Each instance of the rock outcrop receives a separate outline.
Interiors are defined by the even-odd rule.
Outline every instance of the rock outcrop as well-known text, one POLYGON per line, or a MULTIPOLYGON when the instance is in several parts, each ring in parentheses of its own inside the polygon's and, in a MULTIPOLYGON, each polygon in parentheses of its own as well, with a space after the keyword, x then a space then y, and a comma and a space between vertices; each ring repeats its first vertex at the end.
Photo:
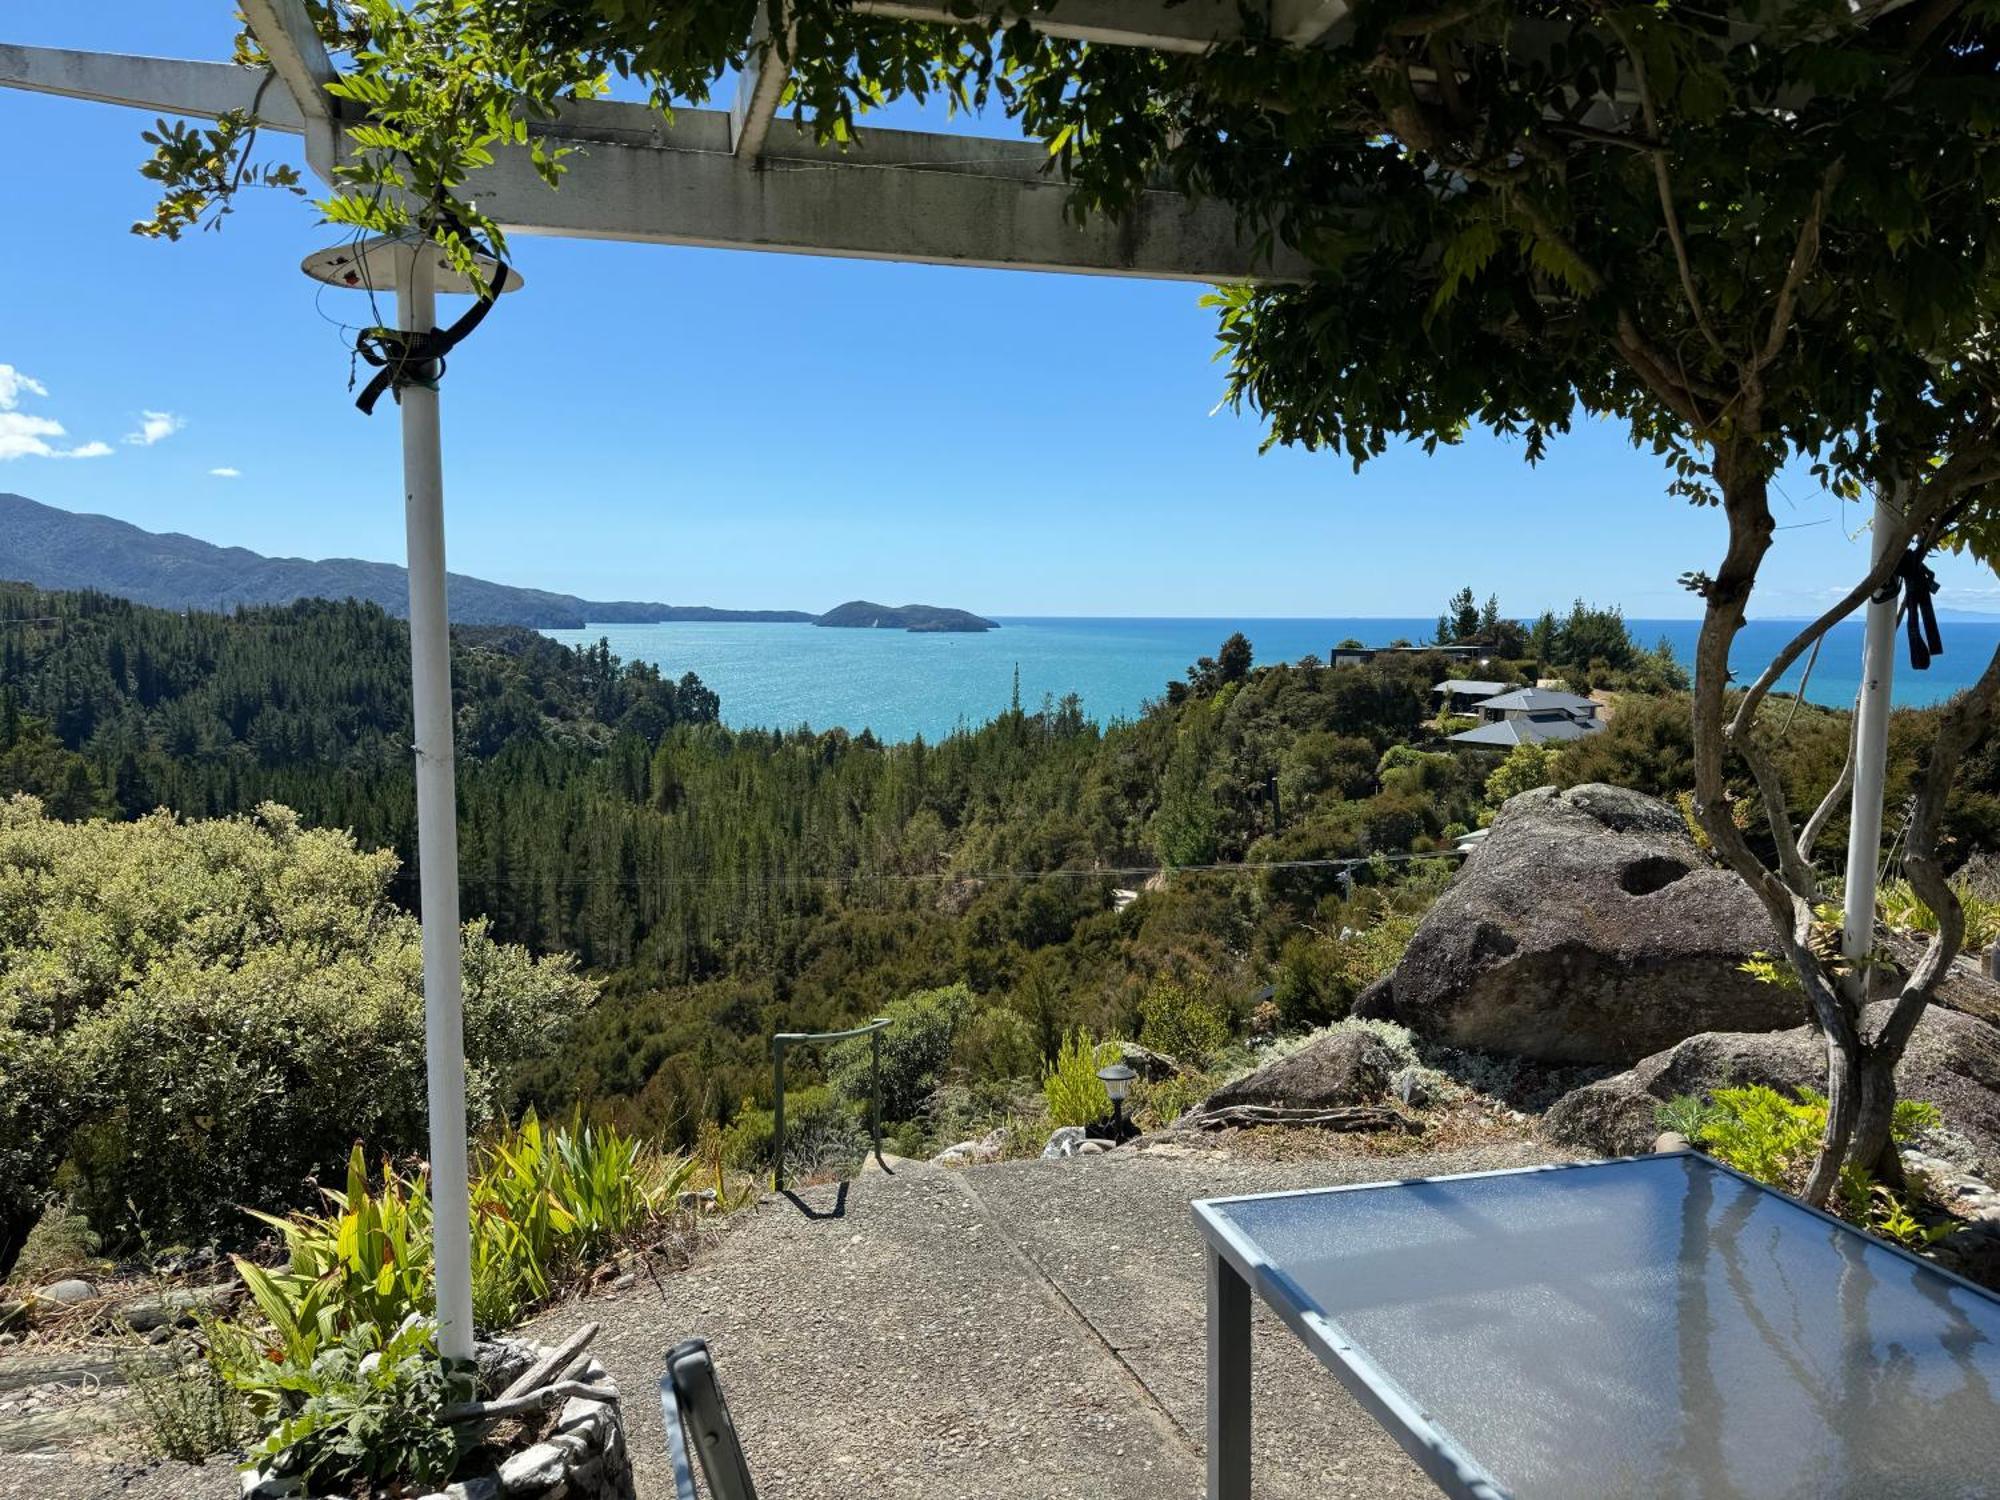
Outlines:
MULTIPOLYGON (((1758 1083, 1789 1092, 1801 1087, 1825 1088, 1825 1044, 1808 1026, 1783 1031, 1760 1033, 1723 1032, 1699 1034, 1642 1061, 1627 1071, 1577 1089, 1558 1100, 1545 1116, 1545 1129, 1558 1141, 1613 1156, 1648 1150, 1656 1132, 1655 1110, 1660 1103, 1681 1094, 1708 1094, 1716 1088, 1758 1083)), ((1969 1014, 1932 1004, 1921 1019, 1896 1074, 1901 1095, 1935 1103, 1944 1114, 1946 1126, 1970 1146, 1978 1174, 1989 1182, 2000 1181, 2000 1030, 1969 1014)), ((1867 1014, 1871 1031, 1882 1023, 1888 1002, 1878 1002, 1867 1014)), ((1964 984, 1992 987, 1988 982, 1960 972, 1964 984)))
POLYGON ((1748 953, 1775 945, 1766 913, 1737 875, 1716 867, 1696 848, 1677 810, 1641 794, 1603 784, 1540 789, 1510 798, 1452 886, 1426 916, 1393 974, 1364 997, 1356 1012, 1396 1020, 1427 1039, 1457 1047, 1559 1063, 1631 1064, 1702 1032, 1778 1030, 1803 1020, 1801 1003, 1793 992, 1757 982, 1738 968, 1748 953))
POLYGON ((1396 1063, 1385 1048, 1360 1028, 1336 1028, 1289 1055, 1221 1086, 1203 1105, 1204 1113, 1244 1105, 1273 1106, 1291 1109, 1316 1109, 1377 1102, 1385 1098, 1396 1063))

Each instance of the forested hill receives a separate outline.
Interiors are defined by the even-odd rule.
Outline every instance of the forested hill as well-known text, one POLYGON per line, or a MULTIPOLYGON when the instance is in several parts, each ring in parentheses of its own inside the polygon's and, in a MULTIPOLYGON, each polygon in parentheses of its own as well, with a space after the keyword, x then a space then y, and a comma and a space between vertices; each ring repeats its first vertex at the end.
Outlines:
MULTIPOLYGON (((408 579, 401 566, 348 558, 314 560, 269 557, 238 547, 223 547, 178 533, 155 533, 107 516, 68 512, 14 494, 0 493, 0 576, 52 589, 93 589, 162 608, 214 610, 311 598, 363 600, 399 617, 407 613, 408 579)), ((812 621, 811 613, 785 610, 732 610, 636 601, 595 601, 453 574, 448 585, 453 623, 522 625, 540 628, 580 628, 589 623, 689 620, 812 621)))
MULTIPOLYGON (((707 686, 513 628, 454 631, 463 911, 539 951, 572 950, 605 981, 607 996, 558 1065, 524 1082, 543 1104, 582 1099, 629 1123, 687 1138, 704 1117, 725 1118, 766 1083, 770 1031, 819 1028, 875 1013, 914 990, 964 982, 984 1007, 967 1055, 995 1079, 1034 1073, 1070 1028, 1133 1035, 1140 996, 1165 975, 1215 995, 1244 1015, 1265 983, 1289 1024, 1339 1015, 1377 962, 1347 934, 1375 929, 1388 888, 1347 893, 1330 861, 1443 849, 1511 792, 1546 781, 1610 780, 1669 796, 1689 785, 1687 704, 1612 620, 1553 623, 1547 661, 1494 659, 1490 672, 1518 681, 1557 666, 1578 686, 1624 687, 1609 729, 1556 753, 1529 748, 1506 760, 1439 751, 1431 688, 1451 664, 1422 654, 1370 666, 1253 665, 1251 643, 1234 637, 1132 722, 1098 727, 1075 699, 1010 709, 979 729, 892 745, 841 730, 729 731, 707 686), (1113 894, 1163 865, 1178 872, 1124 910, 1113 894), (1588 638, 1591 659, 1569 665, 1562 654, 1588 638)), ((370 604, 306 602, 221 616, 156 611, 98 594, 57 594, 0 585, 0 793, 34 791, 61 817, 133 816, 163 804, 192 817, 243 811, 271 799, 404 858, 400 899, 415 904, 406 627, 370 604)), ((1787 726, 1779 771, 1803 802, 1838 771, 1847 740, 1844 716, 1806 707, 1787 726)), ((1971 756, 1948 814, 1957 849, 2000 843, 2000 744, 1971 756)), ((1898 806, 1914 759, 1899 733, 1890 802, 1898 806)))
POLYGON ((840 605, 818 617, 813 623, 822 627, 880 629, 900 629, 918 633, 977 633, 999 628, 995 622, 959 609, 917 604, 886 606, 863 600, 855 600, 840 605))

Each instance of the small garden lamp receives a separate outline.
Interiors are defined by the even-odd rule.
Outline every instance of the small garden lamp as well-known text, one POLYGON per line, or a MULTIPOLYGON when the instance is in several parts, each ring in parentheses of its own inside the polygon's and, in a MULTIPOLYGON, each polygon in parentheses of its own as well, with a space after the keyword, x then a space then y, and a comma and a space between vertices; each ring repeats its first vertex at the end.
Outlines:
POLYGON ((1121 1060, 1097 1070, 1097 1075, 1104 1085, 1112 1105, 1113 1114, 1111 1132, 1113 1140, 1123 1140, 1129 1127, 1124 1117, 1124 1108, 1131 1083, 1137 1076, 1135 1070, 1121 1060))

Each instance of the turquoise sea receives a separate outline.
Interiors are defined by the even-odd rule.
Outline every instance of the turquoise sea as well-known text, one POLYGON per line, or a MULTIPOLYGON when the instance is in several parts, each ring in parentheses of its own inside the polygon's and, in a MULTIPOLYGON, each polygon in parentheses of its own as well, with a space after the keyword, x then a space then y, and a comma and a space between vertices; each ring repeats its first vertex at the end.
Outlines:
MULTIPOLYGON (((972 636, 824 628, 807 624, 685 623, 594 626, 546 633, 571 645, 606 638, 619 657, 651 661, 677 676, 692 670, 720 695, 725 722, 738 727, 870 728, 883 739, 939 738, 960 725, 976 726, 1007 706, 1017 666, 1023 705, 1033 710, 1047 695, 1079 694, 1087 714, 1103 722, 1132 715, 1236 629, 1245 632, 1260 663, 1321 656, 1346 637, 1380 645, 1401 636, 1418 641, 1434 631, 1435 619, 1001 618, 1001 629, 972 636)), ((1899 652, 1895 701, 1912 706, 1940 701, 1973 682, 2000 642, 2000 623, 1944 624, 1946 651, 1925 674, 1913 672, 1899 652)), ((1858 691, 1860 624, 1848 622, 1831 634, 1813 671, 1807 696, 1817 702, 1846 706, 1858 691)), ((1735 661, 1739 674, 1753 675, 1800 627, 1795 621, 1755 621, 1741 633, 1735 661)), ((1688 620, 1629 621, 1634 637, 1649 646, 1664 637, 1682 661, 1690 663, 1699 622, 1688 620)), ((1796 686, 1796 669, 1783 686, 1796 686)))

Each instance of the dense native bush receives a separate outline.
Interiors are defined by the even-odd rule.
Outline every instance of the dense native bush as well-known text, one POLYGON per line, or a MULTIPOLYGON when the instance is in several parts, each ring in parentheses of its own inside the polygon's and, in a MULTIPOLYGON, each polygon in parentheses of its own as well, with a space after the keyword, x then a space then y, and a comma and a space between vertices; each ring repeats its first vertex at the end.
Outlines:
POLYGON ((1140 1006, 1140 1041, 1191 1066, 1200 1067, 1231 1040, 1232 1028, 1229 1008, 1205 980, 1192 982, 1163 976, 1149 989, 1140 1006))
MULTIPOLYGON (((522 1071, 523 1097, 562 1113, 579 1101, 597 1117, 689 1147, 707 1124, 727 1125, 744 1099, 768 1109, 770 1032, 831 1029, 864 1020, 911 994, 963 982, 979 1003, 953 1041, 949 1073, 966 1082, 1036 1079, 1071 1030, 1133 1036, 1147 988, 1179 963, 1212 975, 1236 1013, 1260 984, 1278 983, 1288 1025, 1343 1016, 1363 968, 1338 934, 1372 927, 1374 914, 1350 909, 1335 862, 1438 847, 1488 817, 1492 755, 1438 751, 1433 686, 1465 666, 1425 653, 1335 669, 1316 660, 1260 665, 1234 645, 1135 718, 1099 728, 1076 700, 1002 706, 985 725, 892 745, 865 733, 726 729, 701 683, 507 629, 454 632, 454 690, 459 709, 462 902, 502 942, 576 954, 607 995, 565 1048, 522 1071), (1160 858, 1230 867, 1149 882, 1141 872, 1160 858), (1130 907, 1115 909, 1117 888, 1145 888, 1130 907)), ((113 598, 0 588, 0 788, 40 791, 52 816, 143 815, 162 802, 189 818, 249 812, 267 798, 404 858, 388 894, 414 905, 405 627, 370 606, 311 603, 228 616, 148 610, 113 598)), ((1607 730, 1548 758, 1557 784, 1600 778, 1670 797, 1692 782, 1685 697, 1619 695, 1607 730)), ((1844 715, 1786 705, 1777 761, 1796 815, 1845 753, 1844 715)), ((2000 745, 1969 755, 1947 811, 1953 861, 2000 840, 2000 745)), ((10 1026, 0 1024, 0 1069, 12 1085, 0 1165, 47 1155, 43 1133, 70 1127, 34 1098, 51 1080, 22 1064, 10 1026)), ((1522 661, 1495 659, 1480 673, 1514 681, 1612 634, 1600 610, 1552 620, 1522 661)), ((1892 722, 1892 825, 1930 727, 1923 712, 1892 722)), ((1379 891, 1410 884, 1400 865, 1376 877, 1379 891)), ((1845 830, 1837 816, 1820 846, 1835 851, 1845 830)))
MULTIPOLYGON (((242 1231, 241 1203, 278 1207, 303 1201, 315 1174, 336 1169, 360 1136, 396 1153, 418 1148, 425 1136, 424 1029, 418 923, 387 900, 394 855, 360 852, 345 834, 304 829, 288 809, 266 805, 253 817, 190 823, 162 813, 130 823, 60 823, 25 796, 0 805, 0 1268, 10 1264, 24 1234, 61 1182, 109 1245, 191 1243, 242 1231)), ((474 1125, 496 1118, 510 1071, 547 1051, 590 1004, 594 993, 564 958, 533 960, 521 949, 495 943, 478 921, 464 932, 468 1099, 474 1125)))
MULTIPOLYGON (((881 1118, 887 1122, 913 1119, 939 1085, 952 1056, 954 1038, 974 1010, 974 996, 961 984, 914 993, 894 1001, 882 1011, 892 1023, 879 1034, 881 1118)), ((865 1109, 870 1101, 875 1040, 865 1037, 834 1045, 829 1060, 829 1080, 836 1095, 865 1109)))

